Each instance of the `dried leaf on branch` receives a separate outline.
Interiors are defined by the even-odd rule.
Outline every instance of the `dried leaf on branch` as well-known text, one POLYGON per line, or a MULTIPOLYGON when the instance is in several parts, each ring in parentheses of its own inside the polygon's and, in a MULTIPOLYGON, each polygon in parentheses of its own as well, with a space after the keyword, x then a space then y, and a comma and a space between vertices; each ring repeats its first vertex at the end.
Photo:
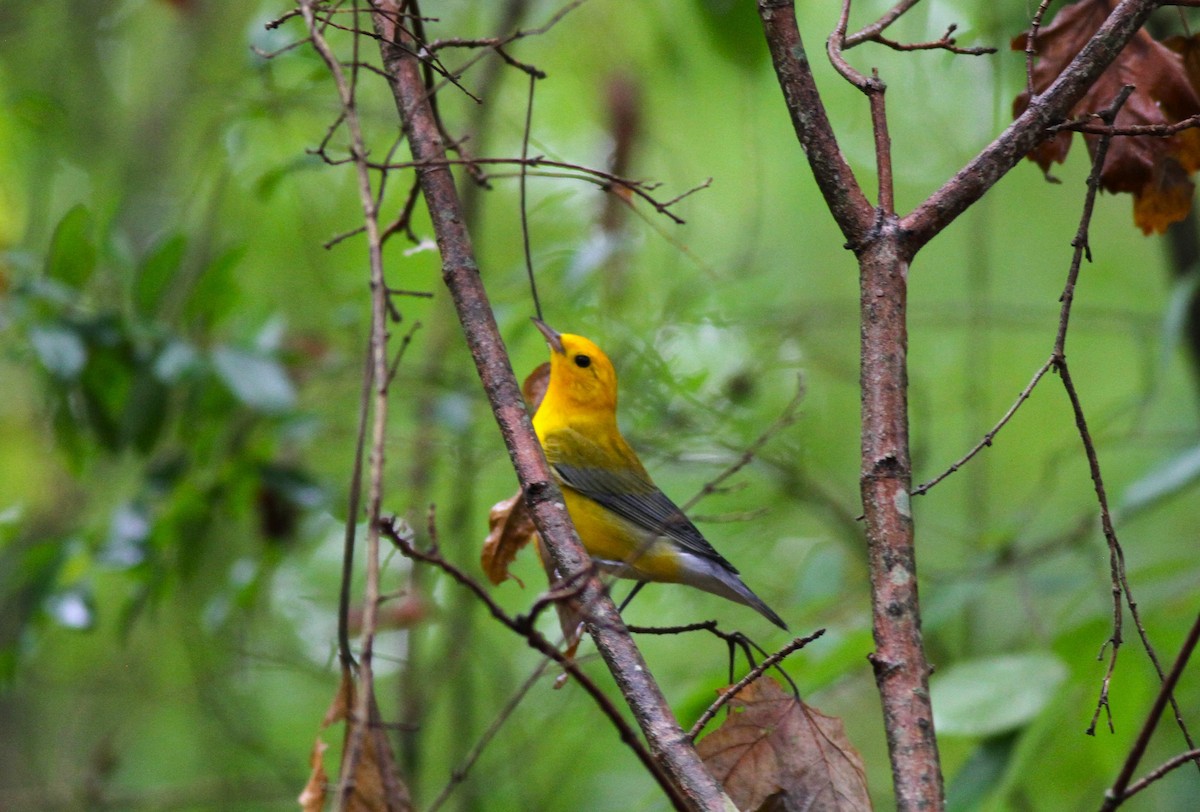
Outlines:
MULTIPOLYGON (((509 567, 518 552, 538 535, 519 490, 513 496, 493 505, 489 512, 489 532, 484 543, 481 558, 481 566, 492 584, 498 585, 509 578, 514 578, 523 587, 523 583, 509 572, 509 567)), ((546 362, 538 366, 525 380, 522 386, 523 395, 531 414, 536 413, 548 385, 550 364, 546 362)))
MULTIPOLYGON (((1177 38, 1170 48, 1143 30, 1139 31, 1071 111, 1072 118, 1082 118, 1107 108, 1126 84, 1136 88, 1114 119, 1116 128, 1171 125, 1200 113, 1200 95, 1192 78, 1198 74, 1187 65, 1196 62, 1195 41, 1177 38)), ((1100 180, 1105 191, 1131 193, 1134 198, 1134 221, 1146 234, 1163 232, 1172 223, 1183 219, 1190 209, 1194 188, 1189 176, 1200 167, 1200 131, 1189 128, 1168 137, 1152 136, 1114 137, 1100 180)), ((1116 4, 1107 0, 1078 0, 1059 11, 1052 23, 1038 32, 1034 45, 1037 56, 1033 72, 1033 92, 1040 93, 1047 89, 1089 41, 1116 4)), ((1073 134, 1062 130, 1030 152, 1029 156, 1047 173, 1052 164, 1065 161, 1073 134)), ((1019 116, 1029 105, 1030 97, 1027 89, 1014 100, 1014 116, 1019 116)), ((1094 154, 1100 135, 1083 134, 1089 150, 1094 154)), ((1026 33, 1013 39, 1012 49, 1024 51, 1027 41, 1026 33)))
POLYGON ((824 714, 803 703, 770 678, 761 678, 743 689, 729 704, 733 711, 719 728, 698 743, 697 752, 737 807, 744 812, 771 812, 775 810, 818 809, 839 812, 858 812, 871 809, 862 758, 847 739, 841 720, 824 714))
MULTIPOLYGON (((364 737, 362 752, 355 767, 352 789, 344 807, 352 812, 411 812, 412 806, 407 789, 396 774, 392 756, 381 727, 368 728, 364 737)), ((348 671, 343 671, 342 678, 335 696, 322 722, 310 756, 310 777, 298 799, 302 812, 321 812, 325 807, 327 791, 329 784, 324 767, 324 753, 328 746, 321 737, 321 733, 336 722, 347 721, 345 741, 349 741, 352 727, 349 723, 351 710, 354 706, 354 682, 348 671)))

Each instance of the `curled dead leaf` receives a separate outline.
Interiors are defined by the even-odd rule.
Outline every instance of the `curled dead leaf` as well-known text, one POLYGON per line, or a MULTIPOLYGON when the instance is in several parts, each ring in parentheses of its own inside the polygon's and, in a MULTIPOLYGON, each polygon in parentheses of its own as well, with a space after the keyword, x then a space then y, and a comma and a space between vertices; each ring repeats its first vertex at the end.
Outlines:
MULTIPOLYGON (((1181 39, 1169 47, 1143 30, 1139 31, 1071 111, 1072 118, 1084 117, 1107 108, 1126 84, 1135 88, 1113 122, 1117 127, 1170 125, 1200 113, 1200 94, 1193 79, 1198 73, 1195 42, 1181 39)), ((1162 232, 1172 223, 1183 219, 1190 209, 1193 185, 1188 175, 1200 168, 1200 132, 1187 129, 1169 137, 1119 137, 1112 139, 1100 180, 1105 191, 1130 193, 1134 198, 1134 220, 1144 233, 1162 232)), ((1040 30, 1035 41, 1036 59, 1033 72, 1033 91, 1039 94, 1052 84, 1104 22, 1114 5, 1110 0, 1079 0, 1062 8, 1050 24, 1040 30)), ((1047 173, 1051 165, 1066 160, 1073 133, 1061 130, 1037 146, 1027 155, 1047 173)), ((1028 106, 1031 97, 1026 89, 1014 101, 1014 116, 1019 116, 1028 106)), ((1084 140, 1093 156, 1100 136, 1085 133, 1084 140)), ((1027 37, 1024 33, 1012 41, 1013 50, 1025 50, 1027 37)))
POLYGON ((310 757, 310 777, 298 799, 302 812, 322 812, 325 806, 326 790, 328 782, 323 763, 323 756, 328 745, 318 737, 314 742, 310 757))
POLYGON ((481 565, 489 580, 496 585, 512 577, 523 587, 523 582, 509 572, 509 568, 517 553, 538 535, 537 531, 519 490, 513 497, 494 504, 489 512, 489 533, 484 542, 481 558, 481 565))
MULTIPOLYGON (((493 505, 489 512, 489 532, 484 542, 481 557, 482 568, 491 582, 496 585, 512 577, 523 587, 523 583, 508 571, 517 553, 538 534, 519 491, 511 497, 493 505)), ((540 365, 524 380, 522 387, 523 396, 531 413, 536 413, 548 386, 550 366, 548 362, 540 365)))
POLYGON ((871 808, 862 758, 848 740, 841 720, 824 714, 794 697, 772 679, 763 677, 746 687, 729 704, 733 711, 718 729, 703 738, 695 748, 736 806, 744 812, 766 812, 774 810, 817 809, 833 812, 861 812, 871 808))
POLYGON ((550 367, 549 362, 543 362, 527 376, 522 385, 522 392, 526 403, 531 415, 536 412, 543 398, 549 383, 550 367))
MULTIPOLYGON (((397 774, 388 741, 382 727, 371 724, 363 738, 363 747, 354 771, 352 787, 344 808, 353 812, 411 812, 412 805, 408 790, 397 774)), ((310 755, 310 776, 298 799, 303 812, 320 812, 324 807, 329 784, 324 767, 323 758, 327 745, 320 736, 331 724, 350 719, 349 709, 353 706, 355 687, 353 678, 347 670, 343 670, 341 680, 335 696, 322 721, 310 755)), ((353 726, 346 724, 345 741, 349 741, 353 726)), ((371 716, 377 718, 378 710, 372 701, 371 716)))

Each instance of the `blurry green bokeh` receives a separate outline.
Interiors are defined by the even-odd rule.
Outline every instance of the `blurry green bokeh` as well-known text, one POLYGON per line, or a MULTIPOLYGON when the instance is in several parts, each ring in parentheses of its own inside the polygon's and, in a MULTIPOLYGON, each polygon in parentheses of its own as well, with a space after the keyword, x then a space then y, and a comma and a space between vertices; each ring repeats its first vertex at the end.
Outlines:
MULTIPOLYGON (((336 687, 336 602, 369 310, 366 249, 360 236, 322 247, 362 222, 352 168, 326 166, 312 154, 336 116, 336 93, 321 63, 305 46, 261 57, 303 36, 296 20, 265 30, 289 3, 54 2, 0 5, 0 777, 0 809, 295 809, 317 728, 336 687)), ((681 503, 736 459, 804 385, 799 417, 724 489, 693 509, 701 528, 797 633, 829 632, 788 664, 807 701, 843 719, 864 757, 878 809, 892 807, 887 754, 872 675, 869 597, 858 505, 858 316, 856 268, 811 179, 747 3, 592 0, 511 52, 549 74, 537 87, 530 154, 603 168, 613 147, 605 104, 614 81, 635 86, 642 116, 629 175, 661 182, 660 200, 713 180, 672 209, 687 222, 676 226, 636 200, 615 232, 600 229, 605 194, 580 180, 531 172, 528 209, 535 269, 548 323, 595 339, 615 359, 622 382, 621 424, 658 482, 681 503)), ((1156 679, 1129 623, 1111 690, 1115 732, 1085 736, 1106 664, 1095 657, 1111 633, 1109 557, 1073 416, 1059 381, 1049 375, 988 450, 915 503, 925 638, 935 665, 934 705, 952 712, 940 741, 955 809, 1093 809, 1111 783, 1155 693, 1156 679)), ((1170 661, 1197 607, 1197 386, 1178 342, 1171 276, 1160 240, 1140 236, 1125 197, 1100 197, 1075 304, 1067 353, 1097 447, 1141 615, 1162 660, 1170 661)), ((1024 164, 921 253, 911 270, 909 356, 915 481, 935 477, 991 429, 1051 351, 1088 165, 1078 144, 1053 186, 1024 164)), ((391 392, 385 506, 420 528, 434 503, 444 552, 474 574, 490 505, 512 494, 516 483, 443 290, 427 218, 418 204, 415 246, 397 236, 385 249, 390 286, 434 295, 399 299, 393 344, 420 321, 391 392)), ((419 726, 397 734, 400 763, 424 809, 538 660, 449 581, 388 555, 383 590, 416 592, 426 613, 413 627, 383 633, 376 650, 384 717, 419 726)), ((849 58, 886 79, 900 208, 915 206, 1007 125, 1025 63, 1006 43, 1025 27, 1027 8, 965 2, 916 7, 891 34, 902 41, 935 39, 953 22, 963 43, 999 45, 991 58, 859 48, 849 58)), ((665 800, 580 689, 551 690, 552 673, 535 686, 447 804, 456 809, 661 809, 665 800)), ((499 165, 486 192, 461 176, 480 266, 518 377, 545 359, 525 276, 514 170, 499 165)), ((476 156, 519 155, 528 80, 504 68, 483 107, 451 87, 438 95, 444 120, 476 156)), ((821 49, 837 18, 835 4, 800 4, 801 27, 844 152, 873 197, 874 159, 866 100, 828 67, 821 49)), ((727 680, 726 645, 713 637, 644 638, 646 657, 686 727, 727 680)), ((788 640, 747 609, 684 588, 651 585, 627 611, 632 624, 677 624, 716 617, 774 649, 788 640)), ((502 4, 456 1, 428 8, 430 37, 490 36, 502 4)), ((386 155, 398 132, 395 108, 381 78, 362 72, 359 101, 373 155, 386 155)), ((1196 770, 1181 769, 1130 804, 1131 809, 1185 809, 1200 793, 1196 770)), ((493 593, 511 612, 524 611, 545 582, 533 554, 493 593)), ((1166 719, 1142 763, 1146 770, 1185 747, 1166 719)), ((403 206, 411 178, 393 172, 383 202, 385 222, 403 206)), ((1196 725, 1200 687, 1185 678, 1177 697, 1196 725)), ((462 73, 464 88, 481 93, 491 56, 462 73)), ((529 2, 524 25, 541 26, 560 6, 529 2)), ((580 654, 603 686, 611 682, 586 643, 580 654)), ((868 22, 889 4, 855 5, 855 20, 868 22)), ((449 49, 441 59, 459 67, 476 53, 449 49)))

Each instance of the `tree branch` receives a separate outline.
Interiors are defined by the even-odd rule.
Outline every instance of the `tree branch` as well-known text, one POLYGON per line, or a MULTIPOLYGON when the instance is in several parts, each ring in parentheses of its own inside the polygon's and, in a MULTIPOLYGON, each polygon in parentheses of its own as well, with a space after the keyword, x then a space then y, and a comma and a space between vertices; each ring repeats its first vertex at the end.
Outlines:
POLYGON ((1113 786, 1106 794, 1105 802, 1101 808, 1103 812, 1107 812, 1118 807, 1131 793, 1127 791, 1127 787, 1157 725, 1178 681, 1200 638, 1200 614, 1189 631, 1170 671, 1162 683, 1159 691, 1135 742, 1113 786))
MULTIPOLYGON (((590 567, 590 561, 578 539, 534 433, 484 289, 450 168, 429 164, 416 170, 441 252, 443 273, 479 374, 521 484, 526 503, 561 573, 579 572, 590 567)), ((588 629, 646 737, 651 754, 694 808, 723 810, 725 795, 692 749, 598 579, 590 576, 582 587, 579 600, 588 629)), ((385 67, 392 78, 391 87, 415 162, 441 161, 445 156, 445 146, 422 81, 418 41, 395 23, 400 10, 395 0, 378 0, 372 9, 385 67)))
POLYGON ((758 0, 758 8, 780 87, 796 133, 810 164, 815 179, 837 224, 851 247, 860 245, 874 222, 874 212, 840 150, 815 83, 810 64, 798 30, 792 0, 758 0))
POLYGON ((1047 128, 1063 121, 1071 109, 1109 65, 1155 9, 1161 4, 1158 0, 1123 0, 1075 58, 1045 92, 1031 98, 1028 108, 995 140, 934 193, 902 220, 905 254, 909 259, 934 236, 965 211, 1021 160, 1035 146, 1047 136, 1047 128))

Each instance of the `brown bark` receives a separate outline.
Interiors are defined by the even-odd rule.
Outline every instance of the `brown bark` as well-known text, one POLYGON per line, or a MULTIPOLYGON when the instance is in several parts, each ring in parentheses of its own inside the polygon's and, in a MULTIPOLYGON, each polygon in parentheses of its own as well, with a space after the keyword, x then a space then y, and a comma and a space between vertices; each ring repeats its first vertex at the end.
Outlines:
MULTIPOLYGON (((373 18, 400 117, 417 169, 418 180, 431 217, 443 263, 443 278, 450 292, 478 372, 523 489, 525 500, 561 573, 584 573, 592 566, 577 537, 534 432, 483 287, 452 174, 445 161, 445 149, 422 77, 417 44, 395 21, 401 18, 401 8, 394 2, 376 2, 373 18)), ((673 801, 684 808, 723 810, 723 792, 695 754, 598 579, 592 575, 584 584, 577 600, 585 608, 586 626, 646 737, 650 752, 675 791, 673 801)))
MULTIPOLYGON (((1155 0, 1124 0, 1053 85, 1031 101, 1027 110, 990 145, 911 213, 899 219, 891 210, 890 155, 883 104, 884 83, 855 72, 840 54, 852 44, 845 36, 848 2, 828 50, 840 72, 868 95, 876 138, 880 191, 879 207, 870 205, 841 151, 824 109, 797 26, 792 0, 758 0, 758 9, 789 116, 829 210, 859 261, 861 306, 862 465, 860 481, 870 565, 875 651, 871 657, 882 702, 898 809, 941 809, 945 803, 928 684, 929 664, 923 648, 918 598, 914 530, 910 502, 911 487, 907 403, 906 283, 909 264, 916 252, 984 194, 1046 135, 1047 126, 1062 120, 1157 7, 1155 0)), ((870 30, 880 30, 914 4, 901 2, 870 30)))

